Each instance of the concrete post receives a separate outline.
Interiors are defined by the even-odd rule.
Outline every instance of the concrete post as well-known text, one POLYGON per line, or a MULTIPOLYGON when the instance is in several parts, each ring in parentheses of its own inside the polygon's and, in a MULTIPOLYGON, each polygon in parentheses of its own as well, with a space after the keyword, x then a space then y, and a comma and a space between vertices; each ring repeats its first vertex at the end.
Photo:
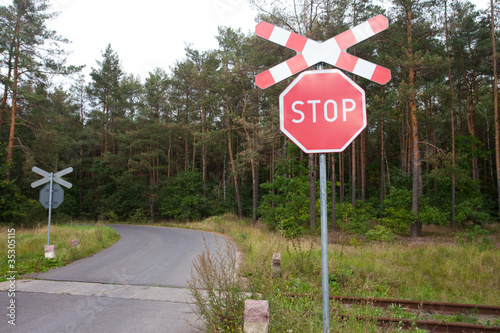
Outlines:
POLYGON ((269 332, 269 304, 267 300, 254 300, 246 299, 244 305, 244 333, 265 333, 269 332))
POLYGON ((281 254, 279 253, 273 253, 272 264, 271 270, 272 274, 272 278, 276 278, 280 276, 281 275, 280 271, 281 261, 281 254))
POLYGON ((56 246, 54 245, 45 245, 44 249, 45 251, 45 258, 56 258, 56 246))

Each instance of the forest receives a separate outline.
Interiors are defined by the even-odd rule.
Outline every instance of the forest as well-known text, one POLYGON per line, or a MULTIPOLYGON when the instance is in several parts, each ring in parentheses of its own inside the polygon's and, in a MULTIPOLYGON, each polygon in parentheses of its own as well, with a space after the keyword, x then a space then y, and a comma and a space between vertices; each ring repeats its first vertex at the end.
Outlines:
MULTIPOLYGON (((63 204, 52 213, 55 220, 154 222, 164 220, 191 221, 228 212, 264 223, 292 238, 303 233, 316 233, 319 228, 318 154, 305 154, 279 130, 279 96, 294 77, 263 90, 254 85, 256 75, 290 58, 295 52, 245 32, 219 26, 217 49, 201 50, 186 45, 185 56, 168 68, 157 68, 144 78, 123 71, 119 55, 108 45, 94 64, 83 64, 91 68, 89 76, 82 75, 82 65, 67 65, 64 32, 49 30, 46 23, 54 17, 47 0, 15 0, 0 7, 0 88, 0 224, 29 226, 46 220, 47 211, 38 201, 39 189, 29 185, 41 177, 31 170, 35 166, 52 173, 70 167, 75 170, 63 178, 74 185, 65 191, 63 204), (60 84, 61 77, 71 84, 60 84)), ((260 13, 255 22, 266 21, 317 41, 326 40, 380 13, 389 18, 389 29, 349 49, 349 53, 392 70, 392 80, 384 86, 345 72, 365 90, 368 126, 344 152, 327 154, 330 228, 359 233, 378 231, 418 237, 424 224, 446 225, 453 231, 471 224, 483 225, 500 221, 500 136, 498 109, 498 26, 500 7, 492 0, 487 10, 479 10, 467 0, 391 0, 383 4, 368 0, 295 0, 281 1, 249 0, 250 5, 260 13)))

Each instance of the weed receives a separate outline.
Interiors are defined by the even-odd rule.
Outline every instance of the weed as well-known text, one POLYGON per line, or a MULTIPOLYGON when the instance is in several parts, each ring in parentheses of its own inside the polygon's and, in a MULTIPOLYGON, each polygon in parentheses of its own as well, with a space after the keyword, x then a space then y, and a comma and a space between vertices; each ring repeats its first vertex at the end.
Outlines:
POLYGON ((402 317, 406 310, 407 309, 400 304, 392 303, 388 306, 388 311, 389 309, 392 313, 393 318, 394 317, 398 317, 398 318, 402 317))
POLYGON ((463 245, 472 244, 477 244, 480 250, 484 250, 491 249, 495 247, 495 246, 489 237, 490 232, 478 225, 473 226, 475 227, 470 228, 464 232, 458 233, 456 237, 458 242, 463 245))
POLYGON ((289 245, 286 248, 286 257, 289 261, 288 270, 291 274, 300 275, 308 274, 315 269, 315 264, 313 259, 314 253, 313 249, 314 243, 311 238, 307 249, 303 249, 302 240, 291 239, 289 243, 291 243, 291 250, 289 245))
POLYGON ((193 262, 193 268, 188 285, 195 304, 195 310, 199 317, 200 321, 204 323, 203 327, 197 328, 208 332, 240 332, 243 325, 243 317, 244 301, 247 295, 242 292, 242 288, 239 284, 239 280, 236 275, 237 271, 237 258, 235 248, 227 241, 221 244, 216 237, 216 247, 214 252, 205 240, 204 251, 193 262))

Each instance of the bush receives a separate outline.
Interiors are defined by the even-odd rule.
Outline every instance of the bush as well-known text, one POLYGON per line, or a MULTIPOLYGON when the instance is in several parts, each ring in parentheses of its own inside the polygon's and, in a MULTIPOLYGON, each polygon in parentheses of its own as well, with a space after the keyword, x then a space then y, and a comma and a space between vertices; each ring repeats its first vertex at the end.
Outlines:
POLYGON ((336 217, 338 226, 342 230, 350 233, 363 234, 372 228, 372 225, 370 221, 374 218, 372 211, 371 206, 366 204, 362 206, 354 208, 351 203, 347 202, 343 202, 336 205, 336 217))
POLYGON ((395 237, 393 232, 388 228, 384 226, 380 225, 378 225, 373 229, 369 230, 366 234, 366 240, 371 241, 392 242, 394 242, 395 237))
POLYGON ((491 218, 489 214, 484 209, 484 202, 482 197, 476 197, 469 200, 464 201, 457 204, 456 211, 455 221, 462 224, 468 221, 474 222, 472 223, 476 224, 483 225, 489 222, 491 218))
POLYGON ((175 177, 171 177, 163 188, 161 192, 162 197, 161 202, 161 215, 167 218, 171 218, 179 221, 194 220, 200 220, 207 215, 208 205, 208 201, 203 194, 203 185, 200 173, 191 171, 184 171, 178 173, 175 177))
POLYGON ((457 233, 457 241, 463 245, 470 244, 477 244, 481 250, 487 250, 485 249, 496 248, 489 237, 490 232, 478 225, 476 225, 471 228, 467 229, 465 232, 457 233))
POLYGON ((4 180, 0 180, 0 193, 3 193, 0 197, 0 223, 17 224, 21 221, 28 215, 30 211, 37 210, 39 204, 35 200, 29 199, 22 194, 17 186, 12 182, 4 180))
POLYGON ((384 209, 384 216, 381 221, 381 225, 399 233, 407 233, 409 225, 416 219, 415 215, 412 211, 412 192, 409 190, 391 187, 390 193, 385 198, 383 203, 384 209))
POLYGON ((261 188, 268 190, 270 193, 263 196, 262 202, 259 207, 259 211, 263 222, 270 226, 271 230, 280 230, 287 238, 292 238, 300 236, 304 232, 304 227, 308 225, 310 219, 309 196, 309 180, 303 176, 288 178, 281 176, 276 176, 274 182, 262 184, 261 188), (274 188, 274 194, 270 192, 274 188))

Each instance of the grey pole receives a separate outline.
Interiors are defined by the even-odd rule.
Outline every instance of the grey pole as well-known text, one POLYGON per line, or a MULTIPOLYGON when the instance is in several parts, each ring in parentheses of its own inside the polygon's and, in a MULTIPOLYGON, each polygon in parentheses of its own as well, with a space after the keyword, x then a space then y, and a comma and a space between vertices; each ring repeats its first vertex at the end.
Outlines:
POLYGON ((320 204, 321 226, 321 248, 322 270, 322 293, 323 315, 323 333, 330 333, 330 322, 329 299, 329 284, 328 249, 327 204, 327 192, 326 169, 326 154, 323 153, 319 155, 320 179, 320 204))
MULTIPOLYGON (((321 228, 321 250, 322 272, 322 304, 323 326, 323 333, 330 333, 330 323, 329 290, 328 243, 327 194, 327 184, 326 177, 327 179, 326 166, 326 154, 322 153, 319 155, 320 187, 320 206, 321 228)), ((320 62, 317 66, 317 70, 323 70, 323 63, 320 62)))
POLYGON ((53 174, 51 171, 50 176, 49 197, 49 206, 48 225, 48 240, 47 245, 50 245, 50 236, 51 218, 52 209, 53 199, 53 174))

